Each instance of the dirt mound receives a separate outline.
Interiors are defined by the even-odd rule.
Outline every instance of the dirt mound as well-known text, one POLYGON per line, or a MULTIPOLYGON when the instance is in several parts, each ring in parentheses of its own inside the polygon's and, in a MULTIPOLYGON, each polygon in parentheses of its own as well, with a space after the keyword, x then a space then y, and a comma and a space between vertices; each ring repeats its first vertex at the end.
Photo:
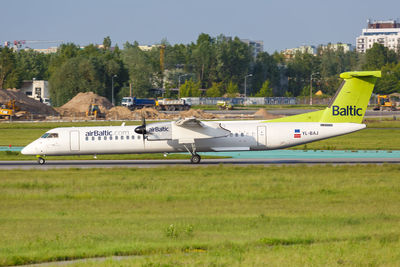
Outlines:
POLYGON ((266 111, 266 109, 262 108, 260 109, 256 112, 255 111, 254 116, 255 118, 266 119, 271 119, 283 117, 281 116, 272 114, 266 111))
POLYGON ((27 111, 33 114, 50 115, 58 115, 57 111, 51 107, 25 95, 25 94, 16 89, 0 89, 0 103, 5 104, 11 100, 16 100, 15 104, 19 109, 23 111, 27 111))
POLYGON ((106 112, 106 119, 120 119, 124 120, 137 119, 137 117, 135 113, 134 113, 126 107, 118 106, 112 108, 106 112))
POLYGON ((92 92, 87 92, 85 93, 79 93, 68 102, 59 108, 60 112, 79 113, 86 113, 88 110, 91 104, 97 104, 99 107, 101 112, 104 113, 113 107, 110 101, 106 98, 98 95, 92 92))
POLYGON ((166 119, 170 118, 169 116, 163 113, 161 113, 157 110, 153 108, 143 108, 141 109, 135 110, 134 112, 139 119, 140 119, 143 117, 145 117, 147 119, 166 119))
POLYGON ((215 118, 215 115, 209 113, 205 113, 203 110, 199 110, 191 109, 187 111, 184 111, 180 112, 180 117, 182 118, 195 117, 199 119, 211 119, 215 118))

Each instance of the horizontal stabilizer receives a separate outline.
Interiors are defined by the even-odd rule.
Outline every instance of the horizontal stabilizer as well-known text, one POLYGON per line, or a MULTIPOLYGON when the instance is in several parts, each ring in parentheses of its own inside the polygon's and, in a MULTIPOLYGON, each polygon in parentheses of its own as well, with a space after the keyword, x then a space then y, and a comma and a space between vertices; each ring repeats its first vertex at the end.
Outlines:
POLYGON ((355 77, 373 77, 380 78, 381 76, 381 71, 360 71, 356 72, 348 72, 342 73, 340 74, 340 78, 345 79, 349 79, 355 77))

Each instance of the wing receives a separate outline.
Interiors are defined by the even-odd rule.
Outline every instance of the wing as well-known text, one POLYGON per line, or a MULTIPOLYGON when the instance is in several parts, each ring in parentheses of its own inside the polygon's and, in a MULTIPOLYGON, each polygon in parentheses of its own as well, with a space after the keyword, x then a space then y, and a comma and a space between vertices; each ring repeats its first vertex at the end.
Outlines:
POLYGON ((180 119, 173 123, 172 124, 172 139, 177 139, 181 143, 194 143, 194 139, 205 139, 225 137, 232 133, 228 130, 223 128, 220 123, 216 122, 206 121, 201 121, 193 117, 191 118, 180 119))
POLYGON ((189 128, 192 127, 202 126, 202 125, 201 121, 194 117, 190 117, 192 118, 188 118, 178 119, 175 123, 177 126, 189 128))

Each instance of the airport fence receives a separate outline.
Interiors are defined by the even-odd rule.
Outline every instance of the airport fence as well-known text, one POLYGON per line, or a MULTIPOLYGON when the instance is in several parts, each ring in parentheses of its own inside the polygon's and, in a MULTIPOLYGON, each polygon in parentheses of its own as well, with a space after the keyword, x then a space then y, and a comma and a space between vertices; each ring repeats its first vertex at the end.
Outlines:
POLYGON ((265 97, 267 98, 259 97, 251 97, 243 98, 245 97, 235 98, 217 97, 213 98, 201 97, 188 97, 184 98, 188 104, 193 105, 216 105, 220 101, 226 101, 231 103, 234 105, 295 105, 297 102, 296 97, 265 97))
MULTIPOLYGON (((198 97, 188 97, 184 98, 188 104, 193 105, 216 105, 218 101, 226 101, 231 103, 234 105, 294 105, 309 104, 309 97, 251 97, 243 98, 245 97, 236 98, 214 97, 216 98, 198 97)), ((322 105, 327 105, 331 102, 331 97, 317 97, 313 99, 313 104, 322 105)))

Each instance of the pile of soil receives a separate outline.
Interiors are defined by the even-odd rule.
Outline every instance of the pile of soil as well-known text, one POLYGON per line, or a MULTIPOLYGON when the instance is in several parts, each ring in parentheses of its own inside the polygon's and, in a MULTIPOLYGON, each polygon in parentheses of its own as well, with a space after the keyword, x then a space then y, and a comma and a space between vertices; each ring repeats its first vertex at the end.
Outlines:
POLYGON ((59 108, 60 113, 65 113, 74 114, 78 113, 82 114, 87 112, 91 104, 96 104, 98 105, 101 112, 104 113, 113 107, 110 101, 106 98, 98 95, 92 92, 87 92, 85 93, 79 93, 68 102, 59 108))
POLYGON ((144 117, 147 119, 167 119, 172 118, 168 115, 163 113, 161 113, 157 110, 153 108, 144 108, 136 110, 133 112, 137 117, 138 119, 142 119, 140 118, 144 117))
POLYGON ((113 120, 111 119, 126 120, 137 119, 137 116, 130 110, 126 107, 121 106, 117 106, 112 108, 106 112, 106 119, 108 119, 113 120))
POLYGON ((191 109, 187 111, 184 111, 180 112, 180 117, 183 118, 194 117, 200 119, 212 119, 216 117, 215 115, 208 113, 203 112, 205 111, 198 109, 200 110, 191 109))
POLYGON ((57 111, 51 107, 25 95, 25 94, 16 89, 0 89, 0 103, 5 104, 11 100, 15 100, 15 105, 22 111, 27 111, 32 114, 49 115, 58 115, 57 111))
POLYGON ((273 119, 283 117, 279 115, 276 115, 269 113, 266 109, 262 108, 260 109, 256 112, 254 114, 254 118, 263 119, 273 119))

